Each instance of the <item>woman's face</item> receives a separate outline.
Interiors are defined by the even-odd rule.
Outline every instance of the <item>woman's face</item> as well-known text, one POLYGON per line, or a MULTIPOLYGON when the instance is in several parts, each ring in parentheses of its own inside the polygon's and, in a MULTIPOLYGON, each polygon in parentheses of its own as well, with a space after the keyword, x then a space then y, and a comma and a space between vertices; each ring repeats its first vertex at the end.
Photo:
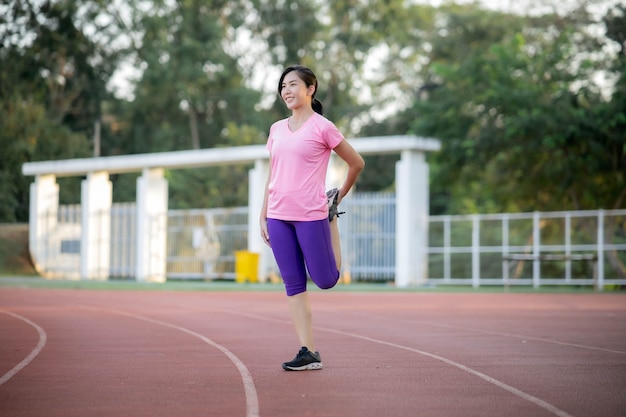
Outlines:
POLYGON ((292 110, 305 106, 311 106, 311 102, 315 87, 311 86, 307 87, 305 83, 298 75, 297 71, 292 71, 285 75, 282 85, 281 96, 287 107, 292 110))

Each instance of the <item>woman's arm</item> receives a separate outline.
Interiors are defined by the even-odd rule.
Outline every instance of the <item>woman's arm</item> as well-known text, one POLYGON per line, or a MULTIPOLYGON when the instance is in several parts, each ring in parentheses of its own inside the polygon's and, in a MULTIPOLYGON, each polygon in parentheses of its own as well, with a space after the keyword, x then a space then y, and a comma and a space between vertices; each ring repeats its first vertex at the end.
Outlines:
POLYGON ((363 159, 359 153, 344 139, 340 143, 340 144, 333 149, 348 165, 348 172, 343 184, 339 190, 338 204, 344 196, 348 193, 356 181, 361 171, 364 169, 365 163, 363 159))
MULTIPOLYGON (((263 202, 260 214, 260 220, 259 218, 261 235, 264 242, 269 246, 271 246, 269 240, 269 235, 267 227, 267 217, 268 195, 268 189, 271 177, 271 165, 270 163, 268 177, 265 185, 265 189, 263 202)), ((271 161, 271 155, 270 158, 271 161)))

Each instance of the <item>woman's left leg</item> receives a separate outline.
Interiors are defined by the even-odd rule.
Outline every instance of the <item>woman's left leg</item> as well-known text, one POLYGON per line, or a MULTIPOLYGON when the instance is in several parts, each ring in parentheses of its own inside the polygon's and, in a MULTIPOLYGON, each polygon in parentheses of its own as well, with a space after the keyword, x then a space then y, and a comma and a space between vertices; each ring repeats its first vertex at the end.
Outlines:
POLYGON ((338 224, 338 218, 336 215, 333 220, 329 222, 333 252, 337 269, 339 271, 341 271, 342 260, 340 240, 338 224))

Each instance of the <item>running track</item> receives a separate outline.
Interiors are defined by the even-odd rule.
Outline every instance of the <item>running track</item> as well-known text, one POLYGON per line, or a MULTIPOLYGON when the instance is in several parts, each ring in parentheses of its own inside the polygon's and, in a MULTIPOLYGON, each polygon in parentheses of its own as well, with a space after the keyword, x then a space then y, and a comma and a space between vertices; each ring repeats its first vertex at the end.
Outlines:
POLYGON ((626 294, 567 294, 391 292, 311 292, 316 339, 325 367, 322 371, 284 372, 280 363, 293 358, 298 348, 282 292, 166 291, 128 291, 0 288, 0 417, 39 416, 128 416, 305 417, 309 416, 364 417, 465 417, 480 416, 525 417, 617 417, 626 416, 626 294))

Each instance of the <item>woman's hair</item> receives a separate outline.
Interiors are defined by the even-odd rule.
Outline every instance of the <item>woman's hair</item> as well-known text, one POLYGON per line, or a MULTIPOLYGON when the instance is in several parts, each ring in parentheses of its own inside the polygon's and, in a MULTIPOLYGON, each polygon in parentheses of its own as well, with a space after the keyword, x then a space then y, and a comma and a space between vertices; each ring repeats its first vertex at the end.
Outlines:
POLYGON ((315 90, 312 96, 312 106, 313 110, 323 116, 323 106, 321 102, 315 97, 317 90, 318 84, 317 79, 315 75, 311 69, 307 67, 299 65, 294 65, 286 68, 283 72, 279 80, 278 85, 278 94, 281 95, 283 84, 284 79, 287 74, 293 71, 297 73, 299 78, 304 82, 307 87, 314 86, 315 90))

